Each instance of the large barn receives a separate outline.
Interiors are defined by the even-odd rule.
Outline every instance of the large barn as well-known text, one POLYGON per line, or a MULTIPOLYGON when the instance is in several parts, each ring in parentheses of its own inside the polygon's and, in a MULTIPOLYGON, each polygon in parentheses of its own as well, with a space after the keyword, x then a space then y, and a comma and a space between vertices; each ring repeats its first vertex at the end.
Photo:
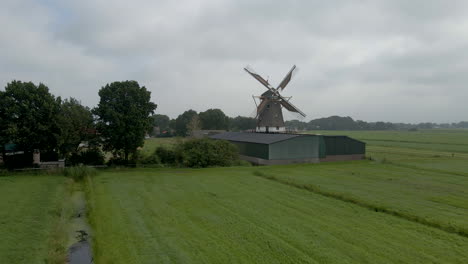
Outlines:
POLYGON ((272 133, 271 134, 263 133, 228 132, 211 136, 210 138, 226 140, 238 146, 241 158, 255 164, 264 165, 302 163, 315 163, 329 161, 335 161, 363 159, 365 155, 365 143, 345 136, 308 135, 302 134, 272 133))

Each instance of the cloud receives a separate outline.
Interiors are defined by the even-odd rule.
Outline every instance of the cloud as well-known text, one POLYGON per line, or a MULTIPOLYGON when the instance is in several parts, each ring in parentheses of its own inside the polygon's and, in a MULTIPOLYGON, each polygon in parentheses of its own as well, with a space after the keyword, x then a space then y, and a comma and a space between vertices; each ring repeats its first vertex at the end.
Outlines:
POLYGON ((64 97, 73 96, 89 106, 95 106, 99 100, 97 91, 108 82, 133 79, 151 90, 153 101, 159 105, 157 111, 174 117, 190 108, 201 111, 211 108, 222 108, 229 116, 248 115, 255 109, 251 96, 261 94, 265 89, 241 69, 248 64, 275 84, 280 81, 294 63, 301 69, 283 93, 293 96, 293 103, 308 115, 308 119, 333 115, 349 115, 355 118, 369 121, 418 122, 426 121, 451 122, 467 119, 468 106, 463 99, 468 97, 468 91, 464 87, 467 82, 468 56, 465 51, 468 46, 468 7, 466 1, 389 1, 216 1, 212 0, 194 1, 51 1, 16 0, 6 2, 0 12, 0 23, 5 26, 0 29, 0 81, 4 84, 14 79, 47 83, 53 93, 64 97))

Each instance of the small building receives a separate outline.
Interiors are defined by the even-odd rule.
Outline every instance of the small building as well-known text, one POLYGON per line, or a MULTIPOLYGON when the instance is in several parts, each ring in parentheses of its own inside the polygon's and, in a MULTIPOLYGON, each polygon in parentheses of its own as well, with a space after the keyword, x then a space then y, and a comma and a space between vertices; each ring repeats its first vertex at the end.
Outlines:
POLYGON ((352 160, 363 159, 365 154, 365 143, 345 136, 328 136, 318 135, 275 133, 256 133, 234 132, 227 132, 211 136, 210 138, 217 139, 228 140, 239 148, 240 158, 255 164, 264 165, 302 163, 315 163, 327 161, 352 160))

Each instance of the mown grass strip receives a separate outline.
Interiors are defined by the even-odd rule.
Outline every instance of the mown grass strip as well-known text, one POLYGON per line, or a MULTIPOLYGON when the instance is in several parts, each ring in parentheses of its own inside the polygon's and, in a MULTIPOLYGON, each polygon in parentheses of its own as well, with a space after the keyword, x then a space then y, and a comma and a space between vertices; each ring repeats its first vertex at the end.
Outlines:
POLYGON ((467 177, 468 177, 468 173, 464 173, 446 170, 431 168, 426 168, 416 165, 412 165, 386 160, 385 163, 388 164, 395 166, 406 168, 419 170, 423 171, 440 173, 458 176, 467 177))
POLYGON ((333 198, 342 201, 354 204, 359 206, 376 212, 380 212, 395 216, 403 219, 424 225, 430 227, 436 228, 443 231, 450 233, 455 234, 468 238, 468 231, 464 228, 457 227, 444 225, 433 221, 430 221, 422 217, 405 213, 395 210, 374 204, 369 202, 344 195, 340 193, 326 191, 322 189, 317 186, 310 184, 301 184, 297 183, 287 180, 276 177, 272 175, 267 174, 261 171, 255 170, 252 175, 287 185, 297 188, 306 190, 327 197, 333 198))

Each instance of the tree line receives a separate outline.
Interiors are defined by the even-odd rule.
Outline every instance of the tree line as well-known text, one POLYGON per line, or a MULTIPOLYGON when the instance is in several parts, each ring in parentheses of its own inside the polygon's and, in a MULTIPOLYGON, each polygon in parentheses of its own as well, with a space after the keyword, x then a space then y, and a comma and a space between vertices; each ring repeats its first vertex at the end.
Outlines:
POLYGON ((330 117, 315 119, 308 122, 305 122, 297 120, 286 121, 285 124, 288 129, 293 130, 305 131, 306 130, 410 130, 425 129, 444 128, 448 129, 453 128, 468 128, 468 122, 464 121, 456 123, 431 123, 429 122, 413 124, 407 123, 375 122, 368 122, 360 120, 354 120, 350 117, 330 116, 330 117))
POLYGON ((220 109, 209 109, 203 112, 198 113, 191 109, 184 112, 174 119, 170 119, 167 115, 157 114, 152 116, 153 126, 159 130, 152 132, 154 136, 185 136, 190 135, 192 131, 201 130, 218 130, 241 131, 255 129, 256 125, 256 119, 250 117, 238 116, 233 118, 228 116, 220 109))

